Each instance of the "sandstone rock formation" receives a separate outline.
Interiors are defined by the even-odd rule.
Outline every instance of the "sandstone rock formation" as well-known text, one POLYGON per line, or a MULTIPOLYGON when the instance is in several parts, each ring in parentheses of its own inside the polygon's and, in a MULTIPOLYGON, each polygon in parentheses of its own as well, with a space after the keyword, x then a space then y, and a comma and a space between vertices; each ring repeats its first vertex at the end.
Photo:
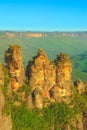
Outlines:
POLYGON ((79 79, 75 81, 74 84, 77 88, 77 90, 79 94, 83 94, 85 90, 85 84, 79 79))
POLYGON ((5 36, 3 35, 0 36, 2 37, 6 37, 7 36, 9 39, 16 38, 20 37, 18 38, 22 37, 23 39, 24 37, 29 38, 37 38, 46 37, 48 35, 45 33, 39 33, 41 32, 37 33, 39 32, 34 33, 33 31, 33 33, 29 32, 25 33, 21 32, 7 32, 6 31, 5 36))
POLYGON ((32 98, 34 103, 37 108, 43 108, 45 106, 49 105, 51 101, 52 102, 59 101, 63 100, 63 98, 62 98, 63 96, 65 101, 65 97, 67 97, 71 96, 71 75, 72 69, 70 60, 68 56, 64 54, 60 54, 55 61, 55 63, 52 62, 48 60, 46 53, 41 49, 39 49, 38 52, 37 56, 33 58, 33 61, 28 66, 29 77, 29 81, 32 92, 32 98))
POLYGON ((0 130, 12 130, 12 121, 10 116, 6 116, 2 115, 0 119, 0 130))
POLYGON ((6 51, 5 56, 5 61, 7 64, 7 66, 11 82, 11 86, 12 88, 17 90, 19 88, 22 86, 23 86, 25 79, 25 73, 24 66, 22 60, 22 53, 21 55, 22 52, 21 47, 15 45, 11 45, 13 46, 10 46, 8 50, 6 51))
POLYGON ((65 54, 59 54, 55 60, 56 68, 56 85, 50 90, 51 94, 51 95, 55 100, 60 101, 65 100, 65 98, 71 96, 72 92, 71 93, 71 88, 72 84, 71 77, 72 68, 71 63, 69 56, 68 56, 65 54))
POLYGON ((2 91, 2 87, 5 87, 3 86, 4 84, 4 73, 2 69, 2 65, 0 63, 0 130, 12 130, 12 121, 10 116, 7 116, 3 114, 3 110, 5 105, 5 97, 2 91))
POLYGON ((4 74, 2 68, 2 64, 0 62, 0 85, 2 85, 3 87, 4 83, 4 78, 5 80, 4 74))
POLYGON ((29 80, 32 92, 33 97, 35 97, 35 104, 37 104, 38 101, 38 105, 36 105, 37 107, 41 108, 43 107, 43 103, 45 98, 48 99, 50 98, 49 91, 55 84, 56 75, 55 74, 55 65, 54 65, 49 61, 45 52, 41 49, 40 50, 39 48, 38 53, 36 57, 35 56, 31 64, 29 64, 28 68, 30 80, 29 80))

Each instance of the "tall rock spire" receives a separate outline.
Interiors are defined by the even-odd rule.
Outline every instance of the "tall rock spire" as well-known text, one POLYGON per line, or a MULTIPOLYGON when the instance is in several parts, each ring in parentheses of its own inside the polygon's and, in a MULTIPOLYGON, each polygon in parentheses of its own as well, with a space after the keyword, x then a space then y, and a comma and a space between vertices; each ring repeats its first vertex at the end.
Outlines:
POLYGON ((70 98, 68 97, 70 97, 72 93, 71 88, 72 84, 71 77, 72 68, 70 59, 68 55, 64 54, 62 54, 62 53, 58 55, 55 61, 56 69, 56 84, 50 91, 51 98, 55 100, 53 101, 61 101, 59 102, 64 101, 68 103, 69 100, 70 102, 70 98))
POLYGON ((5 54, 5 62, 7 63, 7 67, 9 72, 9 74, 11 81, 11 86, 13 89, 17 89, 21 87, 22 86, 23 86, 25 79, 25 73, 24 66, 22 60, 22 51, 21 47, 15 45, 11 45, 8 49, 5 54))
POLYGON ((72 68, 70 59, 68 55, 64 54, 62 54, 62 53, 58 55, 56 61, 56 83, 59 88, 63 90, 62 91, 61 96, 66 95, 66 96, 70 94, 70 91, 71 87, 70 89, 71 81, 71 76, 72 68))
POLYGON ((49 61, 45 52, 41 49, 39 49, 38 52, 37 56, 34 57, 32 62, 31 65, 29 64, 28 70, 30 73, 30 77, 29 75, 30 79, 29 80, 31 89, 33 94, 35 106, 39 107, 40 108, 44 106, 45 99, 49 100, 50 96, 49 94, 49 90, 54 86, 56 78, 55 75, 55 65, 54 65, 49 61), (41 96, 41 101, 40 99, 41 96), (39 104, 38 102, 39 102, 40 102, 39 104), (37 106, 37 102, 38 104, 37 106))

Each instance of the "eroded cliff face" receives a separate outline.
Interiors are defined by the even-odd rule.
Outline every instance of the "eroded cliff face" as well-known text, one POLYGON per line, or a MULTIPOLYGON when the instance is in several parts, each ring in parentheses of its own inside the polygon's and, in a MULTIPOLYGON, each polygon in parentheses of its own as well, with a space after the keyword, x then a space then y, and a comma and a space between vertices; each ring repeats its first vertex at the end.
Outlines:
POLYGON ((15 45, 11 45, 13 46, 10 46, 8 50, 6 51, 5 56, 5 62, 6 62, 9 74, 11 83, 11 87, 14 89, 16 89, 16 90, 22 86, 23 86, 25 79, 25 71, 24 66, 22 60, 22 51, 21 47, 15 45))
POLYGON ((28 67, 29 73, 29 78, 30 76, 29 82, 32 92, 32 96, 34 103, 36 107, 41 108, 44 106, 45 99, 49 100, 50 98, 49 90, 55 85, 56 77, 56 72, 55 74, 56 69, 55 65, 50 62, 47 57, 46 53, 41 49, 40 50, 39 48, 38 53, 36 57, 35 56, 31 64, 30 63, 28 67))
POLYGON ((8 116, 7 117, 4 113, 3 115, 3 110, 5 106, 5 97, 2 90, 3 90, 4 84, 5 77, 4 79, 5 76, 4 75, 3 69, 1 68, 3 68, 1 64, 0 65, 0 130, 12 130, 12 121, 10 115, 8 116))
POLYGON ((79 79, 74 82, 74 86, 76 87, 79 94, 83 94, 85 92, 85 88, 86 84, 83 83, 82 80, 79 79))
POLYGON ((64 100, 65 102, 65 97, 67 97, 71 96, 71 75, 72 69, 70 60, 68 56, 62 54, 58 56, 54 63, 48 60, 46 53, 41 49, 39 49, 38 52, 37 56, 33 58, 33 60, 31 64, 30 63, 28 67, 29 77, 29 81, 32 92, 32 98, 34 103, 37 108, 42 108, 48 105, 52 102, 59 101, 61 102, 63 99, 64 96, 64 100))
POLYGON ((59 54, 55 60, 56 72, 56 82, 55 86, 52 86, 54 87, 50 90, 51 94, 51 96, 54 100, 55 98, 55 101, 60 101, 58 102, 64 101, 68 103, 69 99, 69 98, 72 94, 71 88, 72 84, 71 77, 72 68, 70 59, 68 55, 64 54, 59 54))

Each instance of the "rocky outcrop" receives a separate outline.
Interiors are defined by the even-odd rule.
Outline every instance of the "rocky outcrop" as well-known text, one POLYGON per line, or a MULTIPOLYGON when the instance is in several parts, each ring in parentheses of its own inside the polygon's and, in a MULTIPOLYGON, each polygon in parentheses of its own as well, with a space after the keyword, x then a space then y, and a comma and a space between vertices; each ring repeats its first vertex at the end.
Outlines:
POLYGON ((48 91, 55 83, 55 66, 49 61, 45 52, 41 49, 38 50, 38 55, 35 57, 34 58, 32 62, 32 65, 27 68, 31 69, 29 70, 30 74, 30 84, 32 91, 36 88, 40 87, 38 88, 41 89, 45 89, 45 87, 48 91))
POLYGON ((12 130, 12 121, 10 116, 6 116, 2 115, 0 119, 0 130, 12 130))
POLYGON ((79 79, 75 81, 74 84, 76 87, 79 94, 83 94, 85 91, 85 84, 79 79))
POLYGON ((34 100, 35 106, 36 106, 40 108, 42 108, 44 104, 43 105, 44 99, 48 99, 48 101, 50 97, 49 92, 49 91, 55 84, 56 77, 55 73, 56 69, 55 71, 55 65, 50 62, 47 57, 46 53, 41 49, 39 49, 38 52, 37 56, 33 58, 33 60, 31 64, 30 63, 28 67, 29 75, 30 78, 29 81, 31 87, 33 98, 35 101, 34 100))
POLYGON ((22 86, 23 86, 25 79, 25 73, 24 66, 22 60, 22 51, 21 47, 15 45, 11 45, 13 46, 10 46, 8 50, 6 51, 5 56, 5 61, 7 65, 8 70, 11 82, 11 86, 12 88, 17 90, 19 88, 22 86))
POLYGON ((29 32, 25 33, 21 32, 7 32, 3 35, 0 35, 0 37, 6 37, 10 39, 15 38, 19 38, 17 37, 21 38, 19 37, 23 38, 25 37, 28 38, 38 38, 47 37, 47 33, 43 33, 37 32, 33 33, 35 32, 29 32))
POLYGON ((71 96, 71 86, 72 84, 71 79, 71 75, 72 69, 70 60, 68 56, 64 54, 60 54, 55 61, 55 63, 52 62, 48 60, 46 53, 41 49, 39 49, 38 52, 37 56, 33 58, 32 62, 28 64, 29 80, 30 85, 32 92, 32 99, 34 103, 37 108, 42 108, 50 104, 50 102, 61 101, 62 101, 64 97, 64 101, 66 100, 65 97, 67 97, 71 96))
POLYGON ((2 69, 2 65, 0 63, 0 130, 12 130, 12 121, 10 116, 7 116, 3 114, 3 110, 5 106, 5 97, 2 90, 3 90, 4 84, 4 78, 5 80, 4 76, 5 78, 4 73, 2 69))
MULTIPOLYGON (((55 99, 55 101, 65 101, 65 99, 71 96, 72 93, 71 88, 72 84, 71 77, 72 68, 70 59, 68 55, 64 54, 59 54, 55 60, 56 68, 56 84, 50 91, 51 93, 51 97, 55 99)), ((67 102, 68 102, 68 98, 66 101, 67 102)))

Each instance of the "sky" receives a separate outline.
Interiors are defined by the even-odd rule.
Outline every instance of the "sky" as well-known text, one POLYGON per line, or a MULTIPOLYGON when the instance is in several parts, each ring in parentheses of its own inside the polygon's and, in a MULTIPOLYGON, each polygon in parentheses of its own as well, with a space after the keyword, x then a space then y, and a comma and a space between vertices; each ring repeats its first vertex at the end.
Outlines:
POLYGON ((9 30, 26 31, 87 31, 87 0, 0 0, 0 30, 9 30))

